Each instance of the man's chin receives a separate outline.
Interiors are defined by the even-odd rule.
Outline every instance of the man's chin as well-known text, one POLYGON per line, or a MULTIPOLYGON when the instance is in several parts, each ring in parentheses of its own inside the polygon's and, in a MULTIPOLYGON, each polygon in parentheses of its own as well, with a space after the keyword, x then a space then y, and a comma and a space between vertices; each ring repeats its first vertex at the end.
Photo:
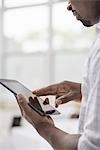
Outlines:
POLYGON ((87 27, 92 27, 94 25, 90 24, 87 24, 83 22, 82 23, 83 25, 87 27))
POLYGON ((84 26, 89 27, 93 26, 93 25, 90 21, 84 20, 79 19, 82 23, 84 26))

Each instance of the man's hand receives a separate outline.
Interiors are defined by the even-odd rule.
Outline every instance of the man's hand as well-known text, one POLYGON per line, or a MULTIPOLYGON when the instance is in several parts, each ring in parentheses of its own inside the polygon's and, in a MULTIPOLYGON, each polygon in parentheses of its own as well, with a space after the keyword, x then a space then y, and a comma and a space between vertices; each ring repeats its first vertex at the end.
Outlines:
POLYGON ((41 116, 31 108, 30 107, 27 103, 26 99, 22 96, 24 95, 19 94, 18 96, 17 94, 17 101, 20 108, 22 114, 25 119, 34 126, 37 131, 44 139, 48 141, 48 143, 54 148, 52 149, 61 150, 66 150, 64 149, 73 150, 77 150, 78 141, 80 137, 80 135, 79 134, 75 135, 73 135, 66 133, 63 131, 55 127, 54 123, 53 122, 53 121, 50 116, 47 117, 41 116))
POLYGON ((57 107, 61 104, 66 103, 70 101, 74 100, 78 102, 82 101, 81 100, 82 95, 81 94, 81 85, 82 84, 73 82, 65 81, 57 84, 55 84, 51 85, 44 88, 43 88, 33 91, 33 94, 36 94, 38 96, 43 96, 54 95, 56 98, 55 102, 55 106, 57 107))
POLYGON ((37 129, 38 126, 42 126, 42 124, 49 125, 54 125, 54 123, 51 117, 49 115, 48 117, 39 115, 37 112, 36 112, 28 105, 26 100, 23 95, 19 94, 18 96, 17 94, 17 101, 20 108, 21 113, 24 118, 37 129))

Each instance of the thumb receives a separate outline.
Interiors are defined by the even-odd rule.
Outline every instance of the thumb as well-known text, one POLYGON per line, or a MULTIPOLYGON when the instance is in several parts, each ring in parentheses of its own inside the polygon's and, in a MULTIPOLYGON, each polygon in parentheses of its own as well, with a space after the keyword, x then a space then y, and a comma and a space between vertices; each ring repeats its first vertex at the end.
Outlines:
POLYGON ((55 102, 56 106, 57 107, 62 104, 65 103, 69 102, 71 98, 72 94, 70 93, 66 93, 68 94, 63 94, 65 95, 58 97, 60 98, 57 98, 55 102))
POLYGON ((62 96, 58 98, 55 100, 55 107, 57 107, 62 104, 62 96))
POLYGON ((27 109, 28 105, 27 106, 27 102, 25 98, 22 94, 18 94, 17 97, 17 101, 20 108, 24 110, 27 109))

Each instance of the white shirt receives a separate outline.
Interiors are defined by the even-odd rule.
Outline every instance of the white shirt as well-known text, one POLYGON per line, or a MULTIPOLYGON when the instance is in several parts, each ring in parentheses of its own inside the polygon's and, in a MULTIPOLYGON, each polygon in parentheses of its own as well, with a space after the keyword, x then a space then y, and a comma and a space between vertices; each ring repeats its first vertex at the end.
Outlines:
POLYGON ((99 25, 98 23, 97 30, 98 34, 97 35, 95 41, 92 46, 91 51, 89 55, 88 59, 86 63, 86 68, 85 73, 83 78, 82 91, 82 101, 80 113, 79 124, 79 133, 82 134, 82 135, 79 140, 78 146, 78 150, 100 150, 100 32, 99 25))

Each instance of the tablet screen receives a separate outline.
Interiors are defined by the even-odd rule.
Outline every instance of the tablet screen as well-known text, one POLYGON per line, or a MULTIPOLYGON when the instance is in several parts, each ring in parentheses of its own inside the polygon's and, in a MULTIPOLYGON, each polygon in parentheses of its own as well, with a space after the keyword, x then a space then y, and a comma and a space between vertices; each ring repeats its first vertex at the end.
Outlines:
POLYGON ((58 111, 53 107, 50 105, 49 104, 45 105, 42 103, 44 102, 42 98, 41 100, 41 98, 36 96, 37 95, 32 94, 31 90, 30 90, 22 84, 19 82, 15 80, 4 79, 0 79, 0 83, 6 88, 10 91, 16 96, 18 93, 19 95, 19 93, 24 95, 29 105, 35 110, 42 115, 55 114, 53 115, 58 114, 60 114, 59 111, 58 111))

